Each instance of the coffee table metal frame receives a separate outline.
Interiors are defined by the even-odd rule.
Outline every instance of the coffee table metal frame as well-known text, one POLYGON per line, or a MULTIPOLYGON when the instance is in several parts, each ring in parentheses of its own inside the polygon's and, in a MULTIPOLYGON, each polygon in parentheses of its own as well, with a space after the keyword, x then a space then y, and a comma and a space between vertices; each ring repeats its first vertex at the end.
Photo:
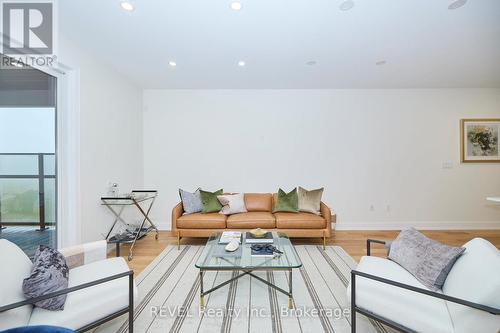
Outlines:
MULTIPOLYGON (((276 290, 288 296, 288 308, 293 309, 292 268, 300 268, 302 265, 299 258, 294 249, 293 249, 294 253, 299 264, 288 267, 284 267, 264 266, 272 260, 274 260, 281 255, 278 255, 272 258, 267 258, 259 265, 248 267, 242 267, 237 265, 231 266, 226 266, 210 267, 199 265, 198 262, 195 266, 200 269, 199 273, 200 283, 200 308, 205 308, 205 296, 236 280, 248 275, 276 290), (204 289, 203 280, 204 273, 208 271, 241 271, 242 273, 207 290, 204 289), (252 273, 255 271, 287 271, 289 276, 288 281, 288 291, 252 273)), ((284 237, 289 241, 288 237, 284 233, 274 234, 275 238, 284 237)), ((218 235, 210 237, 209 241, 216 237, 217 237, 217 243, 221 233, 216 234, 218 235)), ((217 260, 225 261, 230 263, 225 257, 218 257, 217 260)), ((243 242, 240 246, 250 245, 245 243, 245 240, 243 238, 243 242)), ((293 248, 293 246, 290 242, 290 246, 293 248)))

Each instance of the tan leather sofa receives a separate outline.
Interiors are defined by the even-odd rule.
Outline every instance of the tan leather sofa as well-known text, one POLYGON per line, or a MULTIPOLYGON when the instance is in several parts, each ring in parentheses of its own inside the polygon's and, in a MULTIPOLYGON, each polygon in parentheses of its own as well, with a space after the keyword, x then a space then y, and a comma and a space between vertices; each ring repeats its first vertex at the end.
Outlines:
POLYGON ((288 213, 282 212, 272 213, 276 194, 264 193, 244 193, 245 204, 248 212, 230 215, 228 216, 217 213, 198 213, 183 215, 183 208, 182 203, 178 203, 172 210, 172 230, 177 236, 179 246, 181 237, 208 237, 215 232, 230 230, 247 230, 259 228, 286 233, 290 237, 299 237, 308 238, 319 237, 323 238, 323 248, 327 237, 331 237, 331 226, 336 217, 326 205, 322 201, 320 206, 321 215, 317 215, 309 213, 288 213))

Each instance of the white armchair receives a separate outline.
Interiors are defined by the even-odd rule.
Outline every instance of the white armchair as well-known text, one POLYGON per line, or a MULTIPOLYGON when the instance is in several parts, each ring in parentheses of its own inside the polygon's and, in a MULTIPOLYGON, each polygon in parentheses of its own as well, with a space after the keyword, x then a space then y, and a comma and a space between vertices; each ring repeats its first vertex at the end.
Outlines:
POLYGON ((441 291, 434 292, 425 287, 410 273, 393 261, 383 258, 370 256, 370 242, 385 243, 381 241, 367 240, 367 256, 362 257, 357 267, 351 274, 351 281, 348 287, 347 296, 351 303, 352 332, 356 332, 356 313, 360 313, 403 332, 464 333, 472 332, 481 333, 498 333, 500 329, 500 250, 484 239, 476 238, 465 244, 466 251, 456 262, 447 277, 441 291))
POLYGON ((101 241, 65 249, 59 251, 66 257, 69 268, 69 284, 67 289, 51 293, 37 298, 27 299, 22 292, 23 279, 30 275, 32 263, 23 251, 14 244, 4 239, 0 239, 0 265, 1 269, 0 280, 0 331, 6 329, 15 327, 37 325, 50 325, 68 328, 79 332, 83 332, 96 327, 105 322, 127 313, 129 314, 129 332, 133 332, 133 317, 134 299, 137 294, 137 289, 133 279, 133 273, 123 258, 119 257, 107 259, 106 242, 101 241), (32 306, 35 302, 57 296, 62 294, 67 294, 64 310, 60 311, 50 311, 32 306))

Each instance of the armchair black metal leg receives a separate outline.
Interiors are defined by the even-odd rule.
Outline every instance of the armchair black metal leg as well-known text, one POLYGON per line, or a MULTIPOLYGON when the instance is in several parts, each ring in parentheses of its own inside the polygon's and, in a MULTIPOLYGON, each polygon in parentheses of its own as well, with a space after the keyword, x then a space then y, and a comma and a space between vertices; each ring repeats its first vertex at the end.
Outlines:
POLYGON ((355 291, 356 285, 356 276, 352 271, 351 273, 351 333, 356 333, 356 295, 355 291))
POLYGON ((133 274, 129 275, 129 319, 128 317, 129 325, 129 333, 133 333, 134 319, 134 287, 133 274))
POLYGON ((385 245, 387 243, 384 241, 371 239, 367 239, 366 243, 367 255, 367 256, 371 256, 371 243, 374 243, 381 244, 385 245))

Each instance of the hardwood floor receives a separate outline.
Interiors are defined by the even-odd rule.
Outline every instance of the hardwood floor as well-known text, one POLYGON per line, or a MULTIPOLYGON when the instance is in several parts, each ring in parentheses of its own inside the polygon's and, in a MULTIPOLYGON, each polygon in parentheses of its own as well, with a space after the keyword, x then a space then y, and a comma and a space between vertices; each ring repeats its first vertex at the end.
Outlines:
MULTIPOLYGON (((387 240, 394 239, 400 231, 335 231, 333 237, 327 240, 327 245, 337 245, 343 247, 357 262, 366 252, 366 239, 370 238, 374 239, 387 240)), ((170 244, 176 244, 176 238, 171 232, 162 231, 158 240, 154 239, 153 232, 143 239, 137 242, 134 251, 134 259, 128 263, 132 270, 138 275, 155 257, 159 255, 166 246, 170 244)), ((485 238, 500 249, 500 230, 461 230, 459 231, 423 231, 424 234, 431 238, 446 244, 455 246, 459 246, 476 237, 485 238)), ((203 245, 207 242, 205 238, 185 238, 181 240, 181 244, 203 245)), ((322 239, 292 239, 293 244, 322 244, 322 239)), ((372 255, 384 256, 385 252, 383 245, 373 245, 372 255)), ((128 252, 128 246, 124 245, 121 252, 126 260, 128 252)))

